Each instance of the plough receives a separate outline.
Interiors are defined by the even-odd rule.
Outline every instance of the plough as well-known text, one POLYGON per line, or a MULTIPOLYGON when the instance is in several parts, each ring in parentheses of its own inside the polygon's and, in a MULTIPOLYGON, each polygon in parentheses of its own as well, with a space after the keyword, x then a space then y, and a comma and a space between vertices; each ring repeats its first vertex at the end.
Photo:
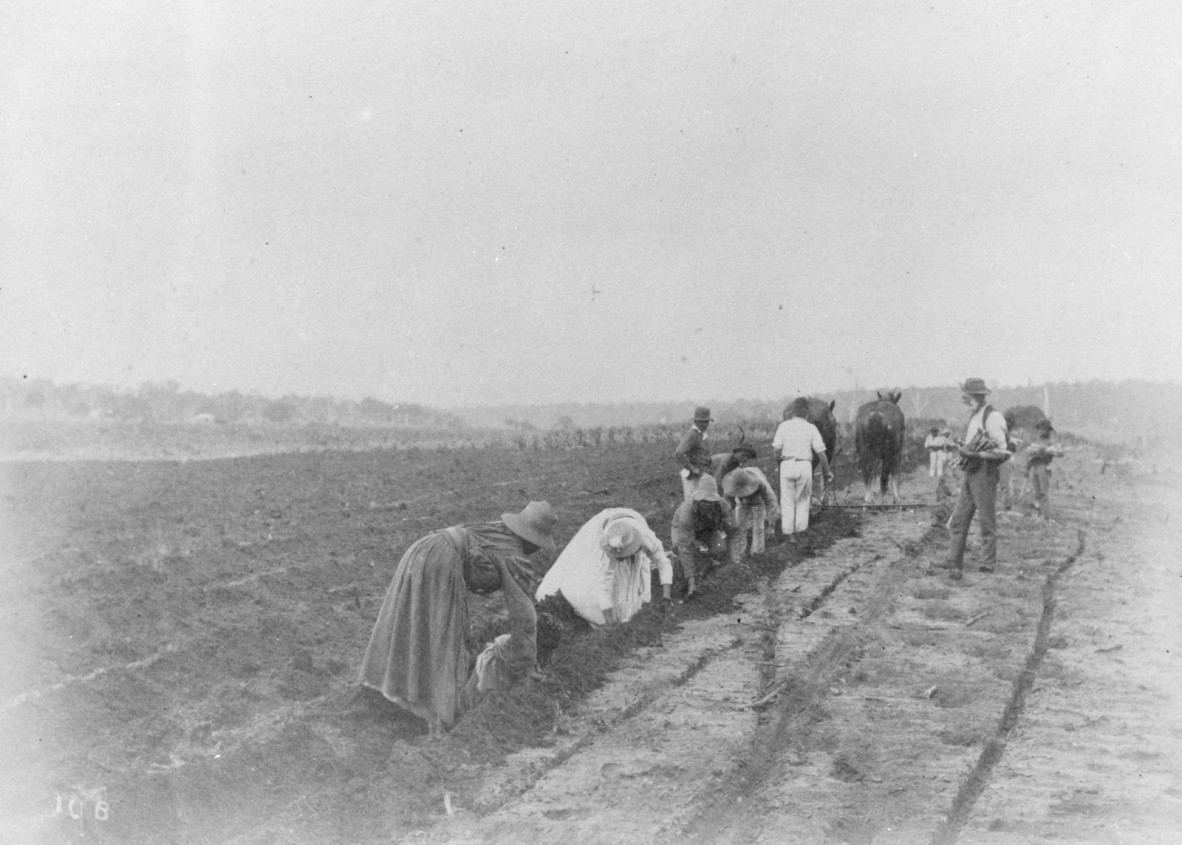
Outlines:
POLYGON ((831 485, 827 485, 822 491, 819 499, 814 499, 814 503, 823 509, 872 510, 904 510, 931 507, 933 503, 927 502, 872 503, 842 503, 838 501, 836 493, 831 485))
POLYGON ((867 510, 905 510, 931 507, 933 503, 923 502, 889 503, 872 503, 842 504, 838 503, 826 504, 823 500, 819 506, 824 509, 867 510))

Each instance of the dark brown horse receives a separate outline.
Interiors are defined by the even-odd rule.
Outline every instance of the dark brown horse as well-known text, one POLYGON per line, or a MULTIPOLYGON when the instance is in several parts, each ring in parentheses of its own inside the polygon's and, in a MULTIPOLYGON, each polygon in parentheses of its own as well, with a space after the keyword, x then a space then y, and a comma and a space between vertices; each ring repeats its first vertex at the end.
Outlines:
POLYGON ((905 417, 897 403, 902 393, 897 392, 884 394, 880 390, 877 400, 860 406, 856 414, 856 426, 855 441, 859 468, 865 487, 865 502, 870 503, 872 499, 871 480, 877 468, 879 475, 879 498, 884 497, 889 489, 895 503, 899 503, 898 484, 898 473, 903 453, 905 417))
MULTIPOLYGON (((826 457, 832 471, 837 439, 838 425, 833 412, 836 400, 827 402, 817 398, 808 398, 809 410, 806 419, 816 427, 820 433, 825 446, 826 457)), ((813 466, 815 471, 820 459, 814 454, 813 459, 813 466)))

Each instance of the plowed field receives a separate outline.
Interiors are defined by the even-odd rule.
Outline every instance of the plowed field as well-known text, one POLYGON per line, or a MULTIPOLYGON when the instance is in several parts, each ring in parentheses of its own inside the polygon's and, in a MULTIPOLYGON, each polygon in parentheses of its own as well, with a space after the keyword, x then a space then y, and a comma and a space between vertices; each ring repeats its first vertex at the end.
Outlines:
MULTIPOLYGON (((543 629, 547 680, 490 697, 439 744, 427 741, 420 723, 357 692, 354 672, 394 566, 408 543, 436 527, 497 517, 539 498, 557 506, 563 539, 604 506, 637 507, 663 538, 680 495, 667 444, 550 452, 458 450, 307 454, 188 462, 27 462, 4 465, 4 671, 0 685, 6 765, 0 794, 0 841, 121 843, 701 842, 1170 842, 1182 823, 1182 727, 1177 523, 1178 491, 1150 476, 1096 462, 1081 448, 1056 467, 1056 521, 1038 521, 1019 509, 1002 516, 998 571, 952 582, 930 570, 948 544, 931 509, 820 509, 808 534, 711 579, 704 599, 661 614, 652 608, 616 631, 597 631, 554 617, 543 629)), ((501 631, 503 604, 472 596, 477 640, 501 631)), ((930 479, 916 474, 902 485, 905 502, 935 505, 930 479)))

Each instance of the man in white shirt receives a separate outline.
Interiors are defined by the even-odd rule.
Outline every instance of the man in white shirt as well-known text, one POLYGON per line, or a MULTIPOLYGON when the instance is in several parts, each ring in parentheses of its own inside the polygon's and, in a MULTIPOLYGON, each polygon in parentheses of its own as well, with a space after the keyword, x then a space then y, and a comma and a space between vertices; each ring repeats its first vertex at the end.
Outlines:
POLYGON ((807 529, 813 476, 813 455, 818 457, 820 470, 827 485, 834 479, 828 464, 823 438, 818 428, 807 420, 808 400, 800 396, 785 411, 790 414, 777 428, 772 445, 780 466, 780 499, 782 531, 787 536, 807 529))
POLYGON ((925 441, 924 446, 929 455, 929 475, 933 478, 939 478, 943 477, 949 454, 949 447, 951 443, 950 432, 941 432, 939 428, 932 426, 925 441))
POLYGON ((981 378, 969 378, 961 386, 963 403, 971 409, 963 444, 958 450, 964 472, 958 497, 949 525, 951 538, 948 559, 941 567, 951 570, 950 577, 957 581, 962 578, 965 547, 974 512, 978 515, 982 543, 980 572, 993 572, 996 564, 996 496, 1000 467, 1010 456, 1007 446, 1007 429, 1003 414, 987 404, 987 397, 991 392, 981 378))

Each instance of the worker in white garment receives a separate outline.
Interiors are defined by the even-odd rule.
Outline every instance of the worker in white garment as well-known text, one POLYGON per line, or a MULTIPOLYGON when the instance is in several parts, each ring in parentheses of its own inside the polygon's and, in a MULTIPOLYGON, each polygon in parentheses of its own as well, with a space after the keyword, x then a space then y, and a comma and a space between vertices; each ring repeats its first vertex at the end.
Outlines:
POLYGON ((778 427, 772 442, 772 446, 780 466, 780 500, 782 531, 786 536, 808 529, 814 455, 817 459, 826 485, 834 480, 827 461, 824 442, 818 428, 807 420, 808 400, 800 396, 785 410, 786 418, 778 427))
POLYGON ((593 625, 610 627, 630 620, 651 597, 651 569, 656 566, 665 601, 671 601, 672 564, 661 542, 638 511, 626 508, 610 508, 600 512, 585 523, 567 545, 543 579, 535 595, 538 601, 560 592, 578 614, 593 625))

